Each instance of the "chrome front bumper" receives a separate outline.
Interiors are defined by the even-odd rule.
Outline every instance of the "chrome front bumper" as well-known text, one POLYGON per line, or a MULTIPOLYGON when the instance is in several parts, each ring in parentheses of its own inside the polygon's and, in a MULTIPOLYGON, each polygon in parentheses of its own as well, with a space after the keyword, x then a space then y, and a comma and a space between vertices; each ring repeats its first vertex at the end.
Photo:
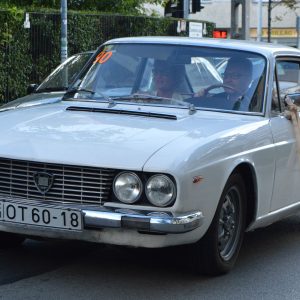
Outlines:
MULTIPOLYGON (((199 211, 195 211, 183 214, 174 215, 170 212, 147 211, 143 210, 124 209, 101 206, 90 206, 72 203, 60 203, 48 201, 42 202, 43 201, 26 200, 19 198, 12 198, 7 196, 5 197, 0 197, 0 200, 10 203, 29 205, 41 208, 45 208, 49 207, 66 210, 75 210, 81 213, 84 231, 108 228, 134 229, 140 232, 159 233, 163 234, 174 233, 183 233, 191 231, 201 226, 203 222, 203 214, 199 211)), ((0 211, 0 221, 3 225, 11 228, 16 226, 18 227, 23 224, 5 222, 1 221, 1 209, 0 211)), ((58 230, 51 227, 44 227, 46 231, 49 230, 58 230)), ((38 226, 22 223, 28 227, 33 228, 38 226)))
POLYGON ((115 209, 117 210, 98 211, 86 210, 82 210, 84 217, 84 221, 85 227, 98 228, 129 228, 147 232, 170 233, 182 233, 194 230, 203 224, 203 215, 200 211, 174 216, 172 214, 163 212, 150 212, 146 213, 141 211, 121 209, 115 209))

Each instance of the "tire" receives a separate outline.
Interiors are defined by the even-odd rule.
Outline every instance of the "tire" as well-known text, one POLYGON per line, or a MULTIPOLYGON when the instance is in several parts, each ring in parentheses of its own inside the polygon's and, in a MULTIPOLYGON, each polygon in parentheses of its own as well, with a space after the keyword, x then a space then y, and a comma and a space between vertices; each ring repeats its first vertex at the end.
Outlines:
POLYGON ((196 271, 206 275, 216 276, 224 274, 230 271, 235 264, 242 244, 245 229, 246 211, 246 200, 245 184, 240 174, 234 173, 228 180, 221 196, 215 215, 207 232, 202 239, 193 245, 192 254, 194 265, 196 267, 196 271))
POLYGON ((13 248, 19 246, 24 242, 25 238, 24 236, 11 233, 4 232, 0 232, 0 249, 13 248))

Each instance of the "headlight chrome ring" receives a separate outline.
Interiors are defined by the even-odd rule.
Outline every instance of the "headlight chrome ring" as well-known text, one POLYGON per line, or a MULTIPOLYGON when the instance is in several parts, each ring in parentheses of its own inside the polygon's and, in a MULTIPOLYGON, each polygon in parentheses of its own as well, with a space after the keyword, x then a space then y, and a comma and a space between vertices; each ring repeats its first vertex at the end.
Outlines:
POLYGON ((143 189, 143 185, 141 180, 138 176, 138 175, 132 172, 122 172, 115 177, 113 184, 113 191, 118 200, 119 200, 124 203, 129 204, 130 204, 134 203, 138 201, 142 193, 143 189))
POLYGON ((147 197, 151 204, 152 204, 159 207, 165 207, 171 204, 174 200, 176 196, 176 188, 174 182, 167 176, 162 174, 158 174, 150 177, 147 182, 145 188, 145 192, 147 197))

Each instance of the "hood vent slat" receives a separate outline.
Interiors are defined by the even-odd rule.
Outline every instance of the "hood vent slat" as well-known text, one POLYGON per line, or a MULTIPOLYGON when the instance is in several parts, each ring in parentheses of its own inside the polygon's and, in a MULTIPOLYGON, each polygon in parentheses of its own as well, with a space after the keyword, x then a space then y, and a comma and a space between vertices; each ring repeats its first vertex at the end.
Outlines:
POLYGON ((138 111, 113 109, 105 108, 96 108, 75 106, 71 106, 66 109, 68 111, 76 111, 104 113, 117 114, 127 115, 146 116, 144 117, 159 118, 164 119, 177 120, 177 116, 175 115, 157 113, 149 112, 138 111))

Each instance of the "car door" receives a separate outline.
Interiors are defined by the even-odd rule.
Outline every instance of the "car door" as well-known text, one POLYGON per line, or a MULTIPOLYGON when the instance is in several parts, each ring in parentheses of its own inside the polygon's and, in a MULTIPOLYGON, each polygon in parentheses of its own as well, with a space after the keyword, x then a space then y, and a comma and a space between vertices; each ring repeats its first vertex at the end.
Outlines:
POLYGON ((300 201, 300 157, 297 153, 297 148, 293 126, 292 122, 284 116, 284 111, 286 108, 284 102, 284 98, 287 93, 295 92, 300 89, 300 60, 297 58, 290 58, 285 57, 277 59, 274 80, 272 98, 272 116, 270 122, 272 132, 274 141, 276 158, 275 163, 275 171, 273 193, 270 210, 274 211, 300 201))

